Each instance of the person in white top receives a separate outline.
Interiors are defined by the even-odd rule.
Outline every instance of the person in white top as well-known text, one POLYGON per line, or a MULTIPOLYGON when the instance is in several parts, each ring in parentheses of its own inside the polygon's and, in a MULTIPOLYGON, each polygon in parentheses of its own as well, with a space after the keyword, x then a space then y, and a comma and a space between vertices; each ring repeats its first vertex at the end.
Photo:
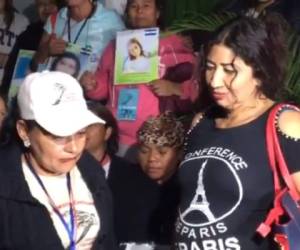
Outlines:
POLYGON ((104 0, 105 7, 109 9, 113 9, 119 14, 122 16, 124 15, 125 8, 127 3, 127 0, 104 0))
POLYGON ((86 70, 92 72, 96 69, 101 56, 104 49, 111 40, 115 38, 117 31, 124 29, 124 25, 120 16, 114 11, 106 9, 100 2, 88 0, 68 0, 65 7, 62 8, 57 14, 49 17, 44 27, 44 32, 40 42, 39 47, 33 59, 35 65, 47 63, 47 58, 60 55, 69 50, 74 46, 84 49, 90 55, 89 62, 86 66, 86 70))
POLYGON ((1 0, 0 3, 0 80, 2 80, 3 74, 3 69, 6 63, 9 54, 12 49, 17 38, 19 34, 25 30, 29 23, 28 19, 24 16, 16 12, 11 0, 1 0))

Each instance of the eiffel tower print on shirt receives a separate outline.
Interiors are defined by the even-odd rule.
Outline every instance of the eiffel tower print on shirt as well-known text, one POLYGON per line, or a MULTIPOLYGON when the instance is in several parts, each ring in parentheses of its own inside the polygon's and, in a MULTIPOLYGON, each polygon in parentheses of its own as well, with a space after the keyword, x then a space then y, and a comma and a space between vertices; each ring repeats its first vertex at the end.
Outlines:
POLYGON ((206 160, 201 166, 198 176, 197 187, 196 192, 189 206, 182 214, 182 218, 184 218, 190 213, 196 211, 201 212, 207 218, 208 222, 212 222, 216 220, 215 216, 214 216, 209 207, 210 205, 207 199, 204 185, 203 180, 203 174, 205 169, 207 165, 208 160, 206 160))

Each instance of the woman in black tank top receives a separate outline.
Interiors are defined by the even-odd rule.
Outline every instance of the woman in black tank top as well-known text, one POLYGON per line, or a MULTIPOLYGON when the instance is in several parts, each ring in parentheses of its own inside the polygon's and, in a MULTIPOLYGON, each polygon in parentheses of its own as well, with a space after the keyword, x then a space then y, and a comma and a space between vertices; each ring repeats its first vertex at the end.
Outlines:
MULTIPOLYGON (((204 54, 200 70, 201 74, 202 92, 199 99, 203 112, 197 116, 192 128, 188 134, 185 147, 185 156, 179 171, 181 194, 178 219, 176 225, 176 234, 175 249, 185 250, 200 249, 208 250, 239 249, 248 250, 259 249, 263 250, 273 249, 271 240, 262 240, 256 234, 256 229, 264 219, 273 202, 273 178, 271 169, 269 165, 265 142, 265 124, 269 111, 282 93, 286 64, 286 52, 282 29, 278 20, 272 14, 256 19, 248 17, 240 17, 227 24, 219 30, 203 50, 204 54)), ((296 187, 300 192, 300 168, 297 155, 300 151, 300 112, 290 110, 280 114, 278 118, 278 128, 283 149, 296 187)))

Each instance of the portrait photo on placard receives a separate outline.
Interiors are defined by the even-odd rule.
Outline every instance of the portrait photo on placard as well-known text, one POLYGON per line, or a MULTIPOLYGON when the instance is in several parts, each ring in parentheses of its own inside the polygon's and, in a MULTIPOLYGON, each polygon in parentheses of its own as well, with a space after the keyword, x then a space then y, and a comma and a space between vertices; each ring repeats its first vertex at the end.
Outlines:
POLYGON ((137 84, 150 81, 158 78, 158 68, 159 64, 158 55, 158 50, 159 28, 151 28, 149 29, 143 29, 122 31, 117 33, 116 47, 115 60, 115 71, 114 80, 115 84, 137 84))

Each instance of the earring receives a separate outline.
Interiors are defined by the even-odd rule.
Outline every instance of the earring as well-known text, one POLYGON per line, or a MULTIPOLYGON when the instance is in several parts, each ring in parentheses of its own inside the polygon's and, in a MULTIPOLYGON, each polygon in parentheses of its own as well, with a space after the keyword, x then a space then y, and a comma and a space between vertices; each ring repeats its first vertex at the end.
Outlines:
POLYGON ((29 148, 31 144, 29 140, 27 139, 23 141, 24 146, 27 148, 29 148))

